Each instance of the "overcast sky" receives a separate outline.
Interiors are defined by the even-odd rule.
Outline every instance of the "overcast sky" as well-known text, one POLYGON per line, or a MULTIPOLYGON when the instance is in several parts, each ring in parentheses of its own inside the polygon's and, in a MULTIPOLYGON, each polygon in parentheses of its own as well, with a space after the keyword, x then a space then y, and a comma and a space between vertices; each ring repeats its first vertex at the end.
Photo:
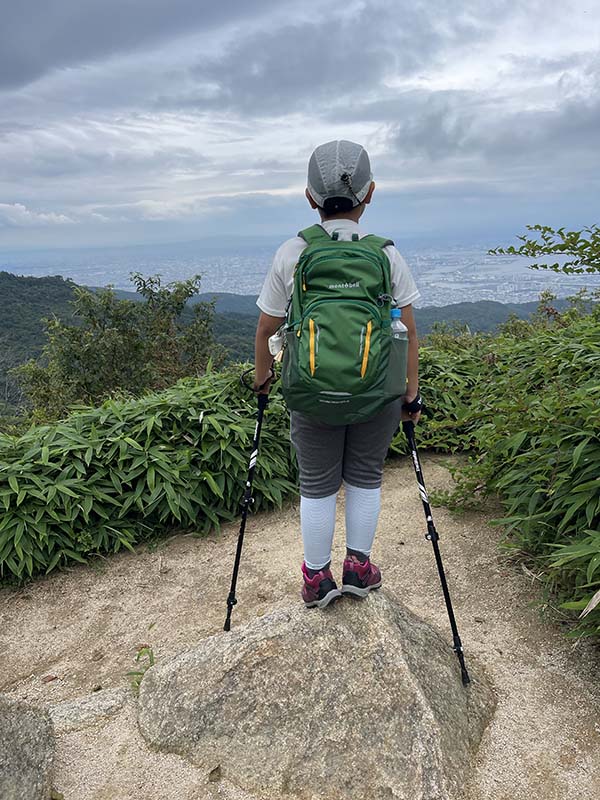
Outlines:
POLYGON ((369 150, 378 191, 365 219, 373 230, 397 237, 440 237, 457 241, 496 241, 497 236, 520 232, 527 222, 580 226, 600 222, 600 3, 596 0, 522 0, 368 0, 339 3, 267 0, 5 0, 0 24, 0 249, 172 241, 236 235, 290 235, 313 219, 303 197, 308 156, 318 143, 342 137, 363 143, 369 150))

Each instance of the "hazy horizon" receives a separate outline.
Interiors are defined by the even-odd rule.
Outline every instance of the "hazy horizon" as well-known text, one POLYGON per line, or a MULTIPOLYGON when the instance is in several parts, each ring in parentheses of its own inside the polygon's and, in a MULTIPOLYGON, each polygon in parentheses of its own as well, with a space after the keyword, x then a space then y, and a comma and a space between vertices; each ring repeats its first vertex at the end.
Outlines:
MULTIPOLYGON (((82 285, 97 287, 111 285, 117 289, 129 291, 133 289, 130 278, 131 272, 140 272, 145 275, 159 274, 166 284, 201 274, 201 292, 228 292, 244 295, 258 295, 280 239, 264 237, 259 239, 218 240, 208 244, 200 242, 149 244, 136 246, 25 251, 16 252, 9 256, 0 254, 0 269, 14 274, 38 277, 59 275, 82 285)), ((488 255, 487 248, 479 244, 420 243, 407 241, 397 243, 408 263, 422 296, 417 306, 446 305, 456 302, 486 299, 501 302, 527 302, 536 300, 543 289, 550 289, 560 297, 572 295, 581 287, 600 287, 600 275, 569 276, 527 269, 528 259, 520 257, 501 257, 488 255)))

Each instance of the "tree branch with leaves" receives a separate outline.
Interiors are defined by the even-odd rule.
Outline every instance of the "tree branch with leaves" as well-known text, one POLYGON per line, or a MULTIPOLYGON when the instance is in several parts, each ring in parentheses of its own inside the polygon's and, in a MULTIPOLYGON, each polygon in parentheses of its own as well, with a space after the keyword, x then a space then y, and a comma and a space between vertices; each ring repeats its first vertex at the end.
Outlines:
POLYGON ((600 227, 596 224, 578 231, 569 231, 562 227, 556 230, 551 227, 538 225, 526 225, 527 230, 534 232, 534 236, 521 235, 516 238, 523 243, 518 247, 510 246, 505 248, 499 247, 488 251, 492 255, 518 255, 537 260, 542 256, 557 256, 566 257, 567 261, 557 261, 553 263, 541 263, 537 261, 529 266, 533 269, 545 270, 567 274, 585 274, 600 273, 600 227))

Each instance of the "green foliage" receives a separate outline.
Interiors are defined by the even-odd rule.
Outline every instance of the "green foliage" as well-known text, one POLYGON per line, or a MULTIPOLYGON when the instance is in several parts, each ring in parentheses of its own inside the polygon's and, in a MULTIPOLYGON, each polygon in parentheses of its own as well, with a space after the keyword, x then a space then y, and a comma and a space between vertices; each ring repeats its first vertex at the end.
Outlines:
MULTIPOLYGON (((453 327, 438 326, 430 336, 426 337, 420 349, 420 381, 427 406, 419 432, 419 445, 451 453, 468 449, 473 445, 476 426, 471 399, 475 390, 481 383, 489 381, 493 368, 490 351, 492 338, 483 334, 470 334, 464 329, 453 327)), ((394 439, 391 446, 394 452, 406 452, 404 437, 400 432, 394 439)))
POLYGON ((5 271, 0 271, 0 336, 4 345, 9 345, 17 361, 42 350, 44 326, 42 319, 51 312, 65 319, 71 319, 72 315, 70 302, 73 298, 76 285, 70 280, 66 280, 59 276, 38 278, 13 275, 5 271))
MULTIPOLYGON (((600 315, 599 294, 579 293, 564 311, 550 294, 542 297, 537 314, 530 321, 511 317, 496 334, 472 333, 461 325, 436 325, 421 347, 421 386, 428 407, 418 431, 418 445, 444 452, 469 452, 468 463, 456 471, 456 489, 444 499, 453 507, 476 507, 492 495, 501 501, 505 515, 495 523, 505 530, 504 545, 533 564, 546 586, 566 608, 582 614, 574 635, 600 635, 600 315)), ((0 576, 21 579, 105 552, 114 552, 178 527, 206 531, 235 516, 242 495, 254 425, 256 402, 238 383, 239 367, 179 382, 173 388, 128 400, 108 400, 98 408, 82 408, 61 423, 33 428, 22 437, 0 436, 0 576)), ((296 491, 296 471, 289 444, 287 414, 276 383, 265 419, 255 483, 256 508, 271 507, 296 491)), ((107 318, 129 324, 130 308, 113 309, 111 298, 101 295, 93 309, 107 308, 107 318)), ((185 291, 178 297, 159 296, 170 314, 180 307, 185 291)), ((154 333, 166 350, 171 328, 156 326, 154 333)), ((391 446, 398 453, 407 449, 400 433, 391 446)), ((145 287, 150 296, 162 289, 159 285, 145 287)), ((174 375, 165 369, 160 380, 171 381, 174 375)), ((235 314, 226 324, 234 332, 235 314)))
MULTIPOLYGON (((109 400, 99 407, 81 409, 61 423, 35 427, 21 437, 0 436, 0 577, 25 578, 75 561, 82 562, 95 553, 116 552, 173 527, 192 528, 203 533, 236 516, 243 492, 256 416, 255 398, 239 386, 239 368, 180 381, 175 387, 131 401, 109 400)), ((281 504, 283 497, 295 492, 296 473, 287 434, 287 413, 276 391, 265 417, 256 477, 254 483, 255 510, 281 504)))
MULTIPOLYGON (((600 566, 600 530, 586 530, 570 544, 559 544, 557 552, 551 558, 551 565, 554 574, 558 576, 561 584, 575 587, 575 592, 571 592, 569 596, 573 598, 563 602, 563 608, 580 612, 579 617, 582 621, 579 627, 570 633, 571 636, 600 636, 600 587, 600 577, 598 573, 600 566)), ((598 494, 598 486, 595 493, 598 494)))
POLYGON ((72 299, 75 285, 71 281, 58 277, 35 278, 16 276, 4 271, 0 271, 0 428, 5 429, 13 422, 3 417, 13 417, 15 408, 22 403, 22 394, 17 381, 10 371, 30 358, 40 356, 44 341, 44 326, 42 319, 52 311, 66 320, 70 320, 72 315, 69 303, 72 299))
MULTIPOLYGON (((498 496, 504 508, 504 516, 495 522, 506 530, 505 545, 536 564, 546 585, 569 609, 585 609, 600 586, 600 308, 584 293, 574 299, 571 309, 561 315, 550 304, 552 297, 543 297, 539 314, 533 321, 510 320, 497 336, 458 334, 442 331, 429 337, 422 351, 422 382, 429 415, 419 429, 419 444, 447 452, 470 450, 469 463, 455 472, 457 487, 444 500, 454 507, 477 507, 488 495, 498 496)), ((600 634, 600 607, 589 608, 575 634, 600 634)), ((399 435, 394 443, 395 450, 404 450, 404 439, 399 435)))
POLYGON ((536 269, 544 269, 567 274, 600 273, 600 227, 595 224, 580 231, 567 231, 563 228, 555 229, 537 224, 525 226, 528 230, 537 232, 539 236, 532 238, 525 235, 516 237, 523 243, 517 248, 512 246, 490 250, 490 254, 499 255, 519 255, 535 259, 541 256, 566 256, 570 259, 563 263, 557 262, 551 264, 545 263, 533 263, 529 268, 536 269))
MULTIPOLYGON (((27 420, 24 416, 25 400, 17 376, 30 388, 37 411, 33 418, 40 421, 61 417, 71 402, 99 401, 98 392, 109 385, 108 395, 115 391, 115 384, 122 383, 121 391, 135 394, 139 385, 145 386, 149 371, 144 364, 129 362, 122 375, 113 357, 128 357, 127 340, 132 338, 124 333, 123 326, 135 324, 138 313, 125 306, 117 306, 111 301, 124 300, 137 304, 144 301, 143 295, 114 289, 107 298, 100 289, 91 291, 99 293, 95 314, 97 325, 103 324, 103 348, 95 341, 83 351, 85 337, 64 329, 83 324, 81 318, 73 317, 76 284, 60 277, 31 278, 0 272, 0 430, 11 433, 26 428, 27 420), (100 376, 93 378, 86 376, 82 386, 64 381, 65 367, 46 359, 15 373, 15 369, 31 359, 39 359, 48 337, 54 335, 55 330, 61 331, 62 341, 55 344, 58 362, 67 361, 69 353, 73 352, 96 369, 96 356, 100 351, 100 376), (112 314, 115 318, 112 326, 106 323, 112 314)), ((242 296, 223 293, 191 295, 180 315, 177 307, 177 328, 181 332, 196 319, 195 305, 201 302, 201 314, 207 314, 207 305, 212 309, 214 297, 217 313, 210 313, 214 339, 219 348, 212 346, 213 362, 222 359, 222 347, 227 351, 227 363, 245 362, 254 358, 254 339, 258 310, 255 304, 256 296, 242 296)), ((428 307, 417 310, 417 318, 420 335, 428 334, 439 322, 455 320, 472 331, 492 331, 512 314, 525 319, 536 309, 534 303, 508 304, 489 301, 479 301, 442 307, 428 307)), ((164 294, 169 289, 156 284, 154 278, 140 279, 147 284, 146 294, 158 294, 167 305, 173 301, 164 294)), ((166 358, 171 352, 170 347, 163 349, 157 344, 153 351, 162 359, 163 379, 166 358)))
POLYGON ((126 674, 130 681, 131 686, 135 695, 139 695, 139 689, 143 678, 148 669, 155 665, 155 656, 153 648, 147 644, 143 644, 137 649, 134 661, 139 665, 139 669, 128 671, 126 674))
POLYGON ((222 313, 214 315, 213 327, 215 340, 227 350, 227 360, 232 363, 240 363, 254 360, 254 344, 258 315, 222 313))
POLYGON ((136 396, 148 389, 161 389, 172 385, 181 377, 203 375, 210 359, 215 366, 223 362, 225 353, 214 341, 211 330, 213 306, 207 302, 194 304, 192 320, 184 323, 181 318, 188 300, 199 291, 199 277, 163 286, 158 276, 146 278, 135 272, 131 278, 145 303, 118 299, 112 289, 93 291, 78 287, 74 289, 73 313, 76 324, 67 324, 56 317, 47 321, 48 342, 39 361, 32 360, 15 371, 33 408, 33 419, 40 421, 55 419, 65 414, 69 407, 75 404, 95 404, 118 392, 136 396))

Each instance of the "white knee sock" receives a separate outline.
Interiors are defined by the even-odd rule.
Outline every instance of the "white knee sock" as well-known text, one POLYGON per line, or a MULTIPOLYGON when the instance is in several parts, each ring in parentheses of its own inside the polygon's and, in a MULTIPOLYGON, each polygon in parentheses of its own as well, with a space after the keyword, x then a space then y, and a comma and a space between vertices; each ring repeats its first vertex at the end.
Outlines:
POLYGON ((335 526, 337 493, 323 498, 307 498, 301 495, 300 511, 305 563, 309 569, 318 570, 325 566, 331 559, 331 551, 335 526))
POLYGON ((381 488, 368 489, 356 487, 344 482, 345 489, 346 547, 370 555, 377 525, 380 509, 381 488))

